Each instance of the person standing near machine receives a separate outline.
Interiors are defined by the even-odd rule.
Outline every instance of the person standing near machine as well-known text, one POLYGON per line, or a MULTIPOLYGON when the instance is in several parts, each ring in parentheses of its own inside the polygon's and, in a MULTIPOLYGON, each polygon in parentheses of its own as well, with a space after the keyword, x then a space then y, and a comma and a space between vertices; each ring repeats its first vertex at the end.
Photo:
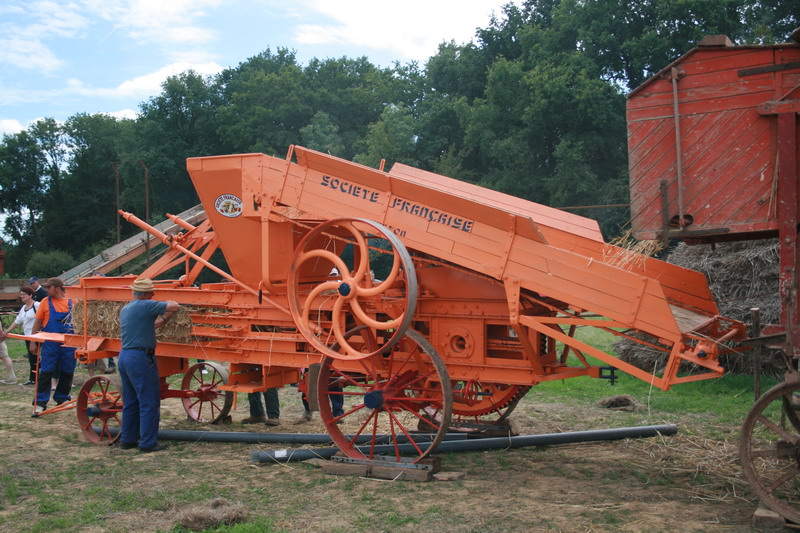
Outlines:
POLYGON ((28 281, 30 286, 34 293, 33 297, 36 302, 40 302, 48 296, 47 290, 39 283, 39 278, 35 276, 31 276, 28 281))
MULTIPOLYGON (((37 391, 33 416, 35 417, 47 408, 51 393, 51 378, 58 375, 59 379, 53 397, 57 405, 70 400, 70 391, 76 365, 75 348, 69 348, 58 342, 52 341, 45 341, 40 346, 31 344, 33 348, 39 352, 39 370, 37 391)), ((71 299, 66 298, 63 280, 59 278, 50 278, 42 285, 46 290, 48 295, 39 305, 31 333, 45 332, 67 334, 74 333, 71 321, 72 303, 71 299)))
MULTIPOLYGON (((22 325, 24 335, 31 335, 36 316, 39 305, 33 298, 34 291, 31 287, 25 286, 20 289, 20 298, 23 304, 18 313, 17 317, 13 323, 3 332, 1 336, 5 336, 20 325, 22 325)), ((28 381, 22 384, 27 386, 35 384, 37 368, 38 356, 32 352, 30 341, 25 340, 30 369, 28 381)))
POLYGON ((161 302, 152 300, 156 289, 151 279, 139 278, 131 285, 133 300, 124 306, 120 313, 120 324, 122 348, 120 352, 117 366, 122 382, 123 405, 120 444, 121 449, 139 448, 141 452, 153 452, 165 449, 157 441, 158 428, 160 419, 160 378, 155 357, 156 339, 155 330, 168 322, 174 313, 181 308, 176 301, 161 302))

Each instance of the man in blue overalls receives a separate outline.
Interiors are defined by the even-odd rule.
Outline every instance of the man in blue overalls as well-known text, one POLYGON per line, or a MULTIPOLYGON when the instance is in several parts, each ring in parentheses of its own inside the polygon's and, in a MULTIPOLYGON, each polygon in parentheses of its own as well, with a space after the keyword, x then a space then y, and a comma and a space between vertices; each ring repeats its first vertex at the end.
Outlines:
MULTIPOLYGON (((61 343, 53 341, 44 341, 41 346, 39 354, 40 359, 34 417, 45 410, 50 399, 51 387, 51 379, 56 376, 60 377, 53 398, 58 405, 71 399, 70 392, 76 365, 75 348, 66 347, 61 343)), ((51 278, 41 285, 46 289, 48 296, 40 303, 31 333, 44 332, 69 334, 74 332, 71 321, 72 301, 66 298, 63 280, 57 278, 51 278)))
POLYGON ((180 307, 175 301, 160 302, 151 300, 155 290, 152 280, 139 277, 131 286, 134 299, 120 311, 120 321, 122 348, 120 352, 117 366, 122 382, 123 403, 120 448, 129 449, 137 447, 143 452, 161 451, 165 448, 156 442, 160 417, 160 379, 155 356, 156 339, 155 330, 165 324, 180 307))

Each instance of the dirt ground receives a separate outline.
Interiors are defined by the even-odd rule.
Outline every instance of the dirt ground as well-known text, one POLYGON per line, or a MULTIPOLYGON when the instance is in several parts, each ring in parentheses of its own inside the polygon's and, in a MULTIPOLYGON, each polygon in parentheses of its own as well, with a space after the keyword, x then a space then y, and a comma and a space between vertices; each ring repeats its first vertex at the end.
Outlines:
MULTIPOLYGON (((425 483, 328 476, 307 463, 251 465, 249 451, 270 447, 242 444, 174 443, 165 452, 147 454, 88 444, 80 437, 74 410, 34 419, 30 417, 30 387, 0 384, 0 531, 187 531, 176 524, 188 515, 208 513, 212 505, 221 507, 209 515, 221 514, 226 505, 233 505, 245 524, 224 531, 587 531, 746 531, 756 504, 736 465, 735 428, 714 426, 703 416, 682 417, 677 437, 442 455, 443 471, 467 473, 462 481, 425 483)), ((632 413, 605 409, 585 402, 556 403, 534 390, 525 397, 512 417, 524 434, 669 422, 676 420, 640 409, 632 413)), ((282 426, 275 428, 244 426, 238 422, 247 415, 247 396, 241 395, 230 426, 209 426, 187 421, 179 399, 164 400, 161 429, 191 429, 286 432, 322 432, 319 420, 301 426, 287 423, 298 418, 302 408, 295 388, 281 390, 282 426)), ((87 377, 82 369, 76 376, 77 386, 87 377)))

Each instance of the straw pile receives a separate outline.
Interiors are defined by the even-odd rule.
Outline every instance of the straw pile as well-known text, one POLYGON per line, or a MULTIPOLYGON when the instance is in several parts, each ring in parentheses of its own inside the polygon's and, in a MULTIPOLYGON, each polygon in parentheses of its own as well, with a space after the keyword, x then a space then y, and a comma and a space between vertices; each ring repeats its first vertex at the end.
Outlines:
POLYGON ((707 439, 701 436, 677 435, 668 439, 664 438, 630 440, 623 444, 645 453, 630 453, 629 458, 630 464, 654 475, 659 475, 666 479, 692 479, 688 495, 691 499, 707 503, 739 501, 753 503, 756 499, 747 481, 743 478, 738 458, 738 450, 736 444, 731 442, 707 439))
MULTIPOLYGON (((87 318, 88 326, 88 334, 92 336, 115 338, 120 338, 120 328, 119 315, 120 311, 128 302, 89 300, 87 318)), ((192 325, 191 315, 226 312, 225 310, 214 308, 186 305, 181 305, 180 310, 174 314, 169 322, 157 330, 157 339, 162 342, 186 343, 190 344, 194 342, 195 338, 191 333, 192 325)), ((82 334, 84 330, 83 317, 83 300, 77 300, 73 308, 72 321, 73 327, 76 333, 82 334)))
POLYGON ((603 263, 622 269, 630 270, 636 267, 642 267, 646 259, 653 256, 657 253, 664 249, 665 245, 662 240, 637 240, 633 238, 631 229, 609 242, 609 246, 606 246, 603 251, 603 263))
POLYGON ((250 514, 248 508, 240 503, 230 502, 222 498, 217 498, 206 504, 196 504, 182 510, 177 516, 177 524, 183 528, 193 531, 202 531, 219 528, 223 526, 230 526, 247 520, 250 514))
MULTIPOLYGON (((666 261, 704 273, 708 279, 710 289, 718 305, 720 314, 746 323, 750 323, 750 308, 761 308, 762 324, 780 323, 780 299, 778 291, 778 274, 779 252, 777 239, 717 244, 688 246, 682 243, 670 253, 666 261)), ((666 354, 623 339, 614 343, 615 351, 621 359, 647 371, 662 370, 666 360, 666 354)), ((752 359, 749 353, 742 354, 733 353, 720 356, 721 364, 730 372, 748 374, 752 372, 752 359)), ((766 353, 763 359, 770 361, 766 353)))
POLYGON ((780 299, 778 291, 779 248, 777 239, 764 240, 717 244, 715 249, 710 245, 688 246, 684 244, 679 245, 668 257, 669 262, 704 273, 708 278, 711 291, 717 301, 720 313, 724 316, 745 322, 750 322, 750 308, 761 307, 762 323, 778 323, 780 319, 780 299))

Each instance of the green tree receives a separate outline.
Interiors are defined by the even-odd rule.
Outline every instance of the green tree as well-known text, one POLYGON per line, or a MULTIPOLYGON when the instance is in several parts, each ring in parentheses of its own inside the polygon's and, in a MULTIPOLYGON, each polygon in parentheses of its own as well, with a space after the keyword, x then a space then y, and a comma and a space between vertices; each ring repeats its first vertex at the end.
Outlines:
POLYGON ((300 133, 302 142, 306 147, 332 155, 341 157, 344 150, 344 145, 340 135, 338 126, 334 123, 331 116, 321 111, 315 114, 310 124, 300 129, 300 133))
POLYGON ((67 119, 64 125, 64 142, 71 155, 62 180, 62 203, 58 209, 54 206, 43 215, 42 224, 46 237, 44 242, 48 247, 67 250, 79 257, 95 242, 109 238, 113 233, 116 218, 114 173, 112 163, 120 160, 119 140, 125 127, 130 127, 130 121, 121 121, 104 114, 78 114, 67 119))
POLYGON ((144 166, 148 168, 150 187, 150 211, 161 219, 164 212, 168 210, 178 212, 197 204, 198 200, 186 168, 186 158, 225 153, 216 120, 217 111, 222 102, 220 86, 216 80, 204 77, 190 70, 167 79, 162 86, 162 92, 141 105, 141 115, 134 123, 121 154, 124 164, 119 167, 124 183, 122 198, 123 207, 143 215, 145 211, 144 200, 144 166))
POLYGON ((223 103, 216 114, 220 124, 219 130, 231 151, 244 152, 261 152, 272 155, 285 153, 289 145, 296 143, 300 137, 299 130, 311 122, 314 113, 311 94, 305 86, 303 70, 296 60, 294 53, 280 48, 276 54, 268 50, 248 60, 235 69, 224 71, 220 77, 223 88, 223 103))
POLYGON ((397 88, 405 85, 401 77, 395 77, 393 69, 379 69, 363 57, 355 59, 343 58, 322 60, 312 59, 303 70, 302 84, 310 98, 311 109, 317 113, 322 112, 328 115, 332 123, 336 125, 342 145, 339 155, 345 158, 352 158, 361 147, 369 125, 377 120, 387 103, 395 103, 403 99, 404 93, 397 88))
POLYGON ((34 252, 27 263, 25 271, 41 278, 55 277, 75 266, 76 262, 74 258, 69 254, 60 250, 53 250, 45 252, 40 251, 34 252))
POLYGON ((59 188, 61 179, 62 170, 67 161, 67 153, 64 140, 64 127, 51 118, 45 118, 37 121, 28 128, 30 134, 36 141, 39 146, 41 151, 45 158, 44 176, 49 180, 47 184, 51 190, 59 188))
POLYGON ((414 117, 409 109, 391 105, 386 107, 378 121, 370 126, 366 139, 366 151, 356 156, 353 161, 369 166, 378 167, 382 158, 386 160, 385 168, 388 170, 395 161, 411 165, 418 165, 415 153, 416 147, 416 137, 414 133, 414 117))
POLYGON ((11 243, 28 249, 37 238, 36 222, 44 209, 44 196, 46 189, 42 183, 42 177, 46 163, 46 159, 34 137, 27 130, 16 134, 4 136, 0 145, 0 213, 5 214, 4 232, 10 237, 11 243))

